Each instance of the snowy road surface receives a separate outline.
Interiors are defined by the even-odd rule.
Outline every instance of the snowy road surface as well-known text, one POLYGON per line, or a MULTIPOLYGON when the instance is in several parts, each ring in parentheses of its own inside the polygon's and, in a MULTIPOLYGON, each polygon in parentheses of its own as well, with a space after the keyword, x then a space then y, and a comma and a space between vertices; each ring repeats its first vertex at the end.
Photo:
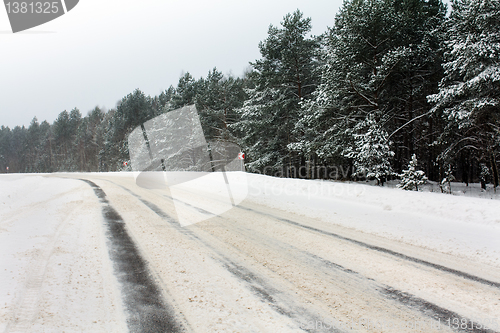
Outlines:
MULTIPOLYGON (((47 176, 5 175, 0 177, 0 332, 353 332, 500 332, 500 266, 498 262, 498 242, 492 241, 500 232, 495 220, 489 224, 489 214, 476 228, 466 224, 455 233, 450 229, 450 245, 470 227, 473 241, 464 245, 464 251, 447 245, 426 246, 423 239, 412 243, 411 237, 379 234, 368 226, 370 215, 362 220, 359 210, 371 212, 374 202, 363 202, 362 194, 355 208, 353 201, 332 201, 327 204, 336 209, 333 221, 274 207, 272 201, 251 197, 218 217, 198 207, 190 207, 198 214, 207 214, 207 220, 183 228, 177 221, 174 202, 168 190, 138 188, 132 176, 112 174, 61 174, 47 176), (484 248, 473 250, 482 231, 484 235, 484 248), (353 224, 337 223, 335 219, 353 224)), ((416 218, 412 212, 383 210, 370 214, 374 224, 386 213, 411 221, 416 218)), ((487 199, 483 199, 486 214, 494 208, 487 199)))

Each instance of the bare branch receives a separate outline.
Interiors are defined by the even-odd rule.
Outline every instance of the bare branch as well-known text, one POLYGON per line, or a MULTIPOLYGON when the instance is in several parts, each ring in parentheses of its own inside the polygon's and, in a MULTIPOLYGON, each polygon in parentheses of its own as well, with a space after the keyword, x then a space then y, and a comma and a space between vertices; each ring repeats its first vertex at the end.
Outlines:
POLYGON ((352 88, 356 93, 358 95, 362 98, 369 103, 369 105, 374 107, 377 108, 378 108, 378 104, 372 101, 366 96, 357 90, 351 80, 349 78, 349 82, 352 88))
POLYGON ((429 111, 425 113, 412 119, 397 129, 392 133, 388 136, 388 140, 396 133, 398 132, 405 127, 414 121, 430 114, 432 112, 430 111, 429 111))

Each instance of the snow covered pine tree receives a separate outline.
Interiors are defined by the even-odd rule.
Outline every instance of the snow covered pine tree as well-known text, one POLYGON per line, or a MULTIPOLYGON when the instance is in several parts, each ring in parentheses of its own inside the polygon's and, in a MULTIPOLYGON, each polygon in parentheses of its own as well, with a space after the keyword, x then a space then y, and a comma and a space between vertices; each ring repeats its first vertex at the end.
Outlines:
POLYGON ((427 179, 424 172, 420 170, 417 170, 417 159, 414 153, 408 165, 408 169, 402 171, 404 172, 400 175, 401 179, 401 183, 396 186, 399 188, 406 190, 414 190, 418 191, 418 187, 426 183, 427 179))
POLYGON ((499 179, 497 162, 500 150, 500 2, 496 0, 454 0, 447 28, 448 39, 444 65, 445 75, 440 84, 438 93, 428 96, 428 101, 434 104, 432 111, 444 119, 447 125, 438 141, 446 147, 440 157, 442 161, 452 159, 460 153, 467 153, 479 163, 490 165, 493 183, 495 188, 499 185, 499 179))
POLYGON ((376 120, 374 116, 370 114, 367 118, 356 125, 352 134, 354 147, 344 150, 345 157, 353 159, 354 168, 353 177, 373 179, 374 177, 377 181, 377 185, 383 185, 387 177, 394 174, 391 166, 390 159, 394 156, 394 152, 390 148, 390 143, 388 139, 388 134, 376 120))

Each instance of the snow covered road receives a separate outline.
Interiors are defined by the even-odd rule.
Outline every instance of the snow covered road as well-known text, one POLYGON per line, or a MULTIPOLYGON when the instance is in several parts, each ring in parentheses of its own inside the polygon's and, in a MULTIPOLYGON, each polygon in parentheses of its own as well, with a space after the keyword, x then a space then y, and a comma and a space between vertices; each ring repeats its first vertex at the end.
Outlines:
POLYGON ((190 207, 199 214, 207 214, 207 220, 183 228, 177 220, 174 201, 168 189, 145 189, 137 186, 133 177, 114 174, 62 174, 48 176, 1 176, 0 210, 0 332, 192 332, 453 332, 500 332, 500 268, 486 260, 482 262, 379 236, 292 212, 277 209, 251 198, 217 217, 198 207, 190 207))

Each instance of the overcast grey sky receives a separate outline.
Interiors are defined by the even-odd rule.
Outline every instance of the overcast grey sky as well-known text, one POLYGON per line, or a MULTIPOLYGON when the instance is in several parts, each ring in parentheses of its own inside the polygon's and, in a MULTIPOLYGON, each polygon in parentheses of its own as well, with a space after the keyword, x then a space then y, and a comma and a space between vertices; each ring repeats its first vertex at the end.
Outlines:
POLYGON ((28 125, 34 116, 52 123, 61 111, 78 107, 84 115, 95 106, 113 108, 122 97, 138 88, 150 95, 157 95, 171 85, 176 85, 181 74, 188 71, 197 79, 205 75, 215 66, 224 73, 240 76, 253 60, 260 58, 258 43, 266 38, 269 24, 278 25, 287 13, 300 9, 306 17, 312 17, 313 35, 318 35, 334 24, 334 17, 342 3, 342 0, 251 0, 81 0, 75 8, 60 18, 24 32, 12 35, 5 8, 0 7, 0 124, 5 126, 28 125))

